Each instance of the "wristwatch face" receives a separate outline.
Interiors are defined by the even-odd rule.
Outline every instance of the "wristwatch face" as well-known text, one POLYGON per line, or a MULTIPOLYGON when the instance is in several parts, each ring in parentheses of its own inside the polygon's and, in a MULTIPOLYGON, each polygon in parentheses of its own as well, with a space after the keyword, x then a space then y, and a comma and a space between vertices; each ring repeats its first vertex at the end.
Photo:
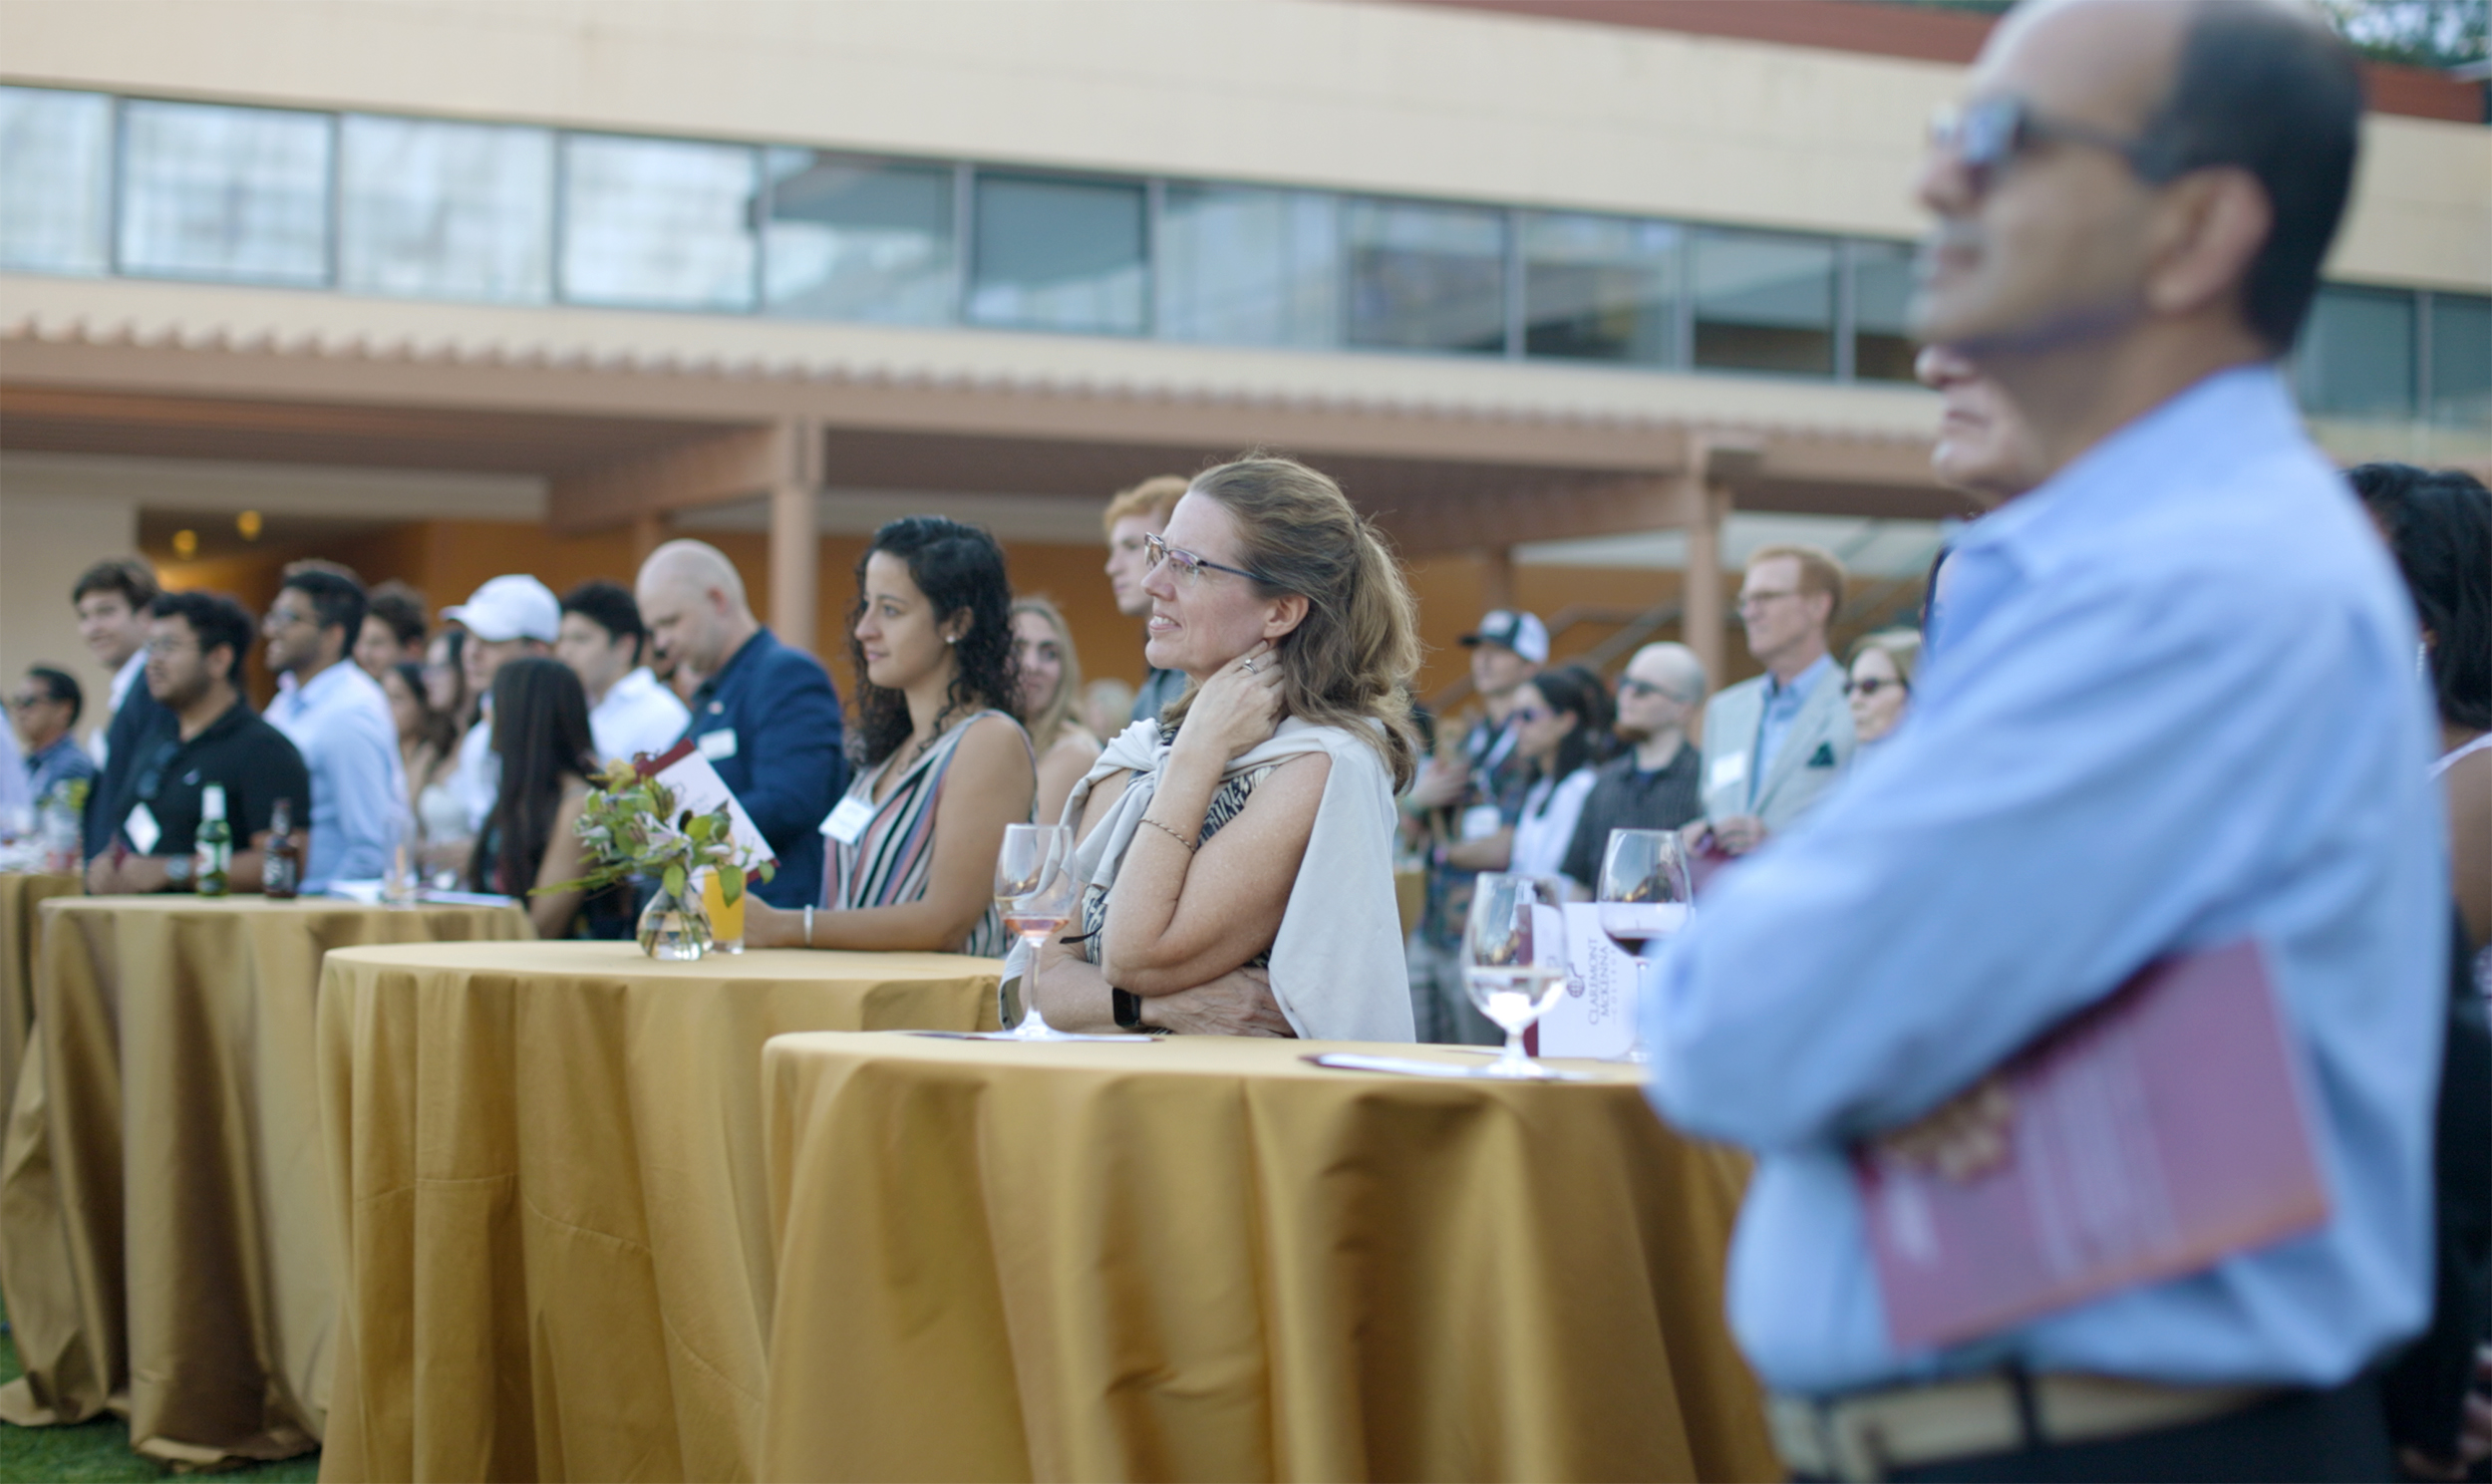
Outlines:
POLYGON ((168 880, 174 885, 188 884, 192 876, 195 863, 191 857, 178 856, 171 859, 167 865, 168 880))

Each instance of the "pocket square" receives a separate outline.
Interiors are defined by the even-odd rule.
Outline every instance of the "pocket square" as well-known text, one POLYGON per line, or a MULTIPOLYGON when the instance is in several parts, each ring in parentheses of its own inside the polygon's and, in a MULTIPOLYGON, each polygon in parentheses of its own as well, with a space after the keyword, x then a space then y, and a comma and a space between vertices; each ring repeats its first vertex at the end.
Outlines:
POLYGON ((1830 742, 1821 742, 1817 749, 1811 754, 1805 765, 1812 768, 1825 767, 1833 767, 1837 765, 1837 759, 1832 750, 1830 742))

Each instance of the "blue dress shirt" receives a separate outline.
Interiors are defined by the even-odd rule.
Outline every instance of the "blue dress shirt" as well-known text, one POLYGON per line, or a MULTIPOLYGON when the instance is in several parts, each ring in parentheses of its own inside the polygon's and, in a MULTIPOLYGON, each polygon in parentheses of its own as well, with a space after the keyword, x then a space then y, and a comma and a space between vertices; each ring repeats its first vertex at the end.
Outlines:
POLYGON ((714 767, 770 843, 778 862, 774 880, 755 889, 759 898, 775 907, 800 907, 818 900, 824 874, 824 840, 818 829, 844 792, 848 778, 839 706, 831 681, 820 663, 762 629, 699 688, 693 699, 687 732, 712 757, 714 767))
POLYGON ((62 782, 82 778, 93 779, 99 771, 94 759, 66 733, 48 747, 23 758, 31 799, 39 805, 62 782))
POLYGON ((1816 1394, 2004 1362, 2183 1382, 2338 1383, 2424 1322, 2430 1281, 2431 1115, 2441 1025, 2448 884, 2443 826, 2425 775, 2435 732, 2413 665, 2416 621, 2393 568, 2341 479, 2308 443, 2280 378, 2262 367, 2213 376, 2102 442, 2048 483, 1966 530, 1949 565, 1948 600, 1905 722, 1819 809, 1722 880, 1665 956, 1646 1015, 1656 1104, 1679 1126, 1761 1155, 1733 1244, 1728 1287, 1733 1330, 1758 1372, 1775 1389, 1816 1394), (2248 937, 2264 945, 2291 1036, 2306 1068, 2332 1219, 2315 1234, 2230 1258, 2200 1274, 2125 1290, 1941 1352, 1900 1353, 1890 1341, 1844 1150, 1858 1138, 1914 1120, 2156 957, 2248 937))
POLYGON ((1763 691, 1755 748, 1748 774, 1748 802, 1752 808, 1767 771, 1790 729, 1818 685, 1826 682, 1836 669, 1830 657, 1822 655, 1785 685, 1768 672, 1763 678, 1763 691))
POLYGON ((295 801, 296 816, 309 829, 301 890, 321 891, 337 880, 376 880, 384 875, 410 809, 395 725, 386 694, 366 672, 343 660, 323 670, 305 685, 290 674, 280 677, 279 692, 264 716, 298 748, 310 776, 310 799, 295 801))

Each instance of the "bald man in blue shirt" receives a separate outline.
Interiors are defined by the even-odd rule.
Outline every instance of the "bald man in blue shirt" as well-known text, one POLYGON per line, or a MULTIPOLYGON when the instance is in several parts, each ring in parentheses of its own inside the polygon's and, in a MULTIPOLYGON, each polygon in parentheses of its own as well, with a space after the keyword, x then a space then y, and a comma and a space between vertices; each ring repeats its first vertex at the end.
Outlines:
POLYGON ((2388 1478, 2391 1462, 2369 1367, 2422 1327, 2428 1303, 2431 1118, 2447 946, 2447 860, 2425 766, 2432 747, 2428 700, 2414 674, 2415 622, 2394 571, 2334 467, 2307 440, 2275 362, 2291 348, 2347 191, 2361 98, 2352 60, 2323 26, 2283 5, 2066 2, 2019 10, 1995 34, 1919 181, 1939 225, 1925 256, 1918 330, 1994 377, 2025 419, 2050 477, 1970 529, 1956 547, 1908 720, 1820 808, 1724 879, 1663 963, 1647 1014, 1655 1103, 1679 1126, 1758 1152, 1729 1267, 1729 1311, 1742 1347, 1776 1398, 1777 1442, 1800 1474, 1900 1478, 2388 1478), (1916 1125, 2027 1043, 2163 957, 2247 940, 2263 948, 2294 1056, 2304 1065, 2330 1218, 2316 1231, 1939 1349, 1903 1349, 1891 1339, 1846 1155, 1854 1144, 1916 1125))

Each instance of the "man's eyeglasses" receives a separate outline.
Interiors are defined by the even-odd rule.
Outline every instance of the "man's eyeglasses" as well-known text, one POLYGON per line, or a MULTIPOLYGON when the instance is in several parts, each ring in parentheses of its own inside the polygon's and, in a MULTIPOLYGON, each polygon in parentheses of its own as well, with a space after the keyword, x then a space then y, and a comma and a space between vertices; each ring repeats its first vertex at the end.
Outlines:
POLYGON ((1169 565, 1175 574, 1189 584, 1197 580, 1203 568, 1237 575, 1267 586, 1280 586, 1269 578, 1249 570, 1216 562, 1168 544, 1161 535, 1151 534, 1143 538, 1144 547, 1153 568, 1163 563, 1169 565))
POLYGON ((2043 119, 2025 100, 2009 95, 1939 110, 1929 127, 1932 147, 1952 153, 1966 172, 1975 195, 1986 193, 2013 160, 2040 145, 2058 143, 2080 145, 2105 150, 2121 158, 2140 179, 2159 184, 2182 173, 2167 145, 2156 141, 2127 139, 2080 124, 2043 119))
POLYGON ((15 711, 29 711, 39 706, 53 703, 60 699, 49 695, 30 692, 22 692, 8 698, 6 703, 8 708, 15 711))
POLYGON ((1882 690, 1892 687, 1908 695, 1910 690, 1909 682, 1881 677, 1872 677, 1859 680, 1847 680, 1841 687, 1842 694, 1847 697, 1857 694, 1874 699, 1882 690))
POLYGON ((1772 602, 1797 596, 1797 589, 1743 593, 1738 597, 1735 606, 1738 611, 1745 612, 1762 608, 1772 602))

